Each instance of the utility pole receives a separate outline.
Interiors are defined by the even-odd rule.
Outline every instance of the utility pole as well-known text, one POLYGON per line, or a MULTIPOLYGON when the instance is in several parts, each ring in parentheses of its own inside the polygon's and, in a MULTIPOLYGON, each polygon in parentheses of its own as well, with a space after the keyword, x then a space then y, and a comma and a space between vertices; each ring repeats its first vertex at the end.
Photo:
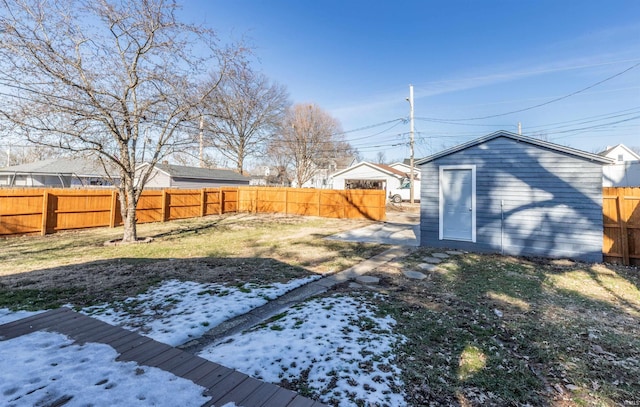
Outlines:
POLYGON ((199 127, 199 164, 200 168, 204 167, 203 149, 204 139, 204 123, 202 115, 200 118, 199 127))
POLYGON ((413 204, 414 202, 414 106, 413 85, 410 85, 409 104, 410 102, 410 203, 413 204))

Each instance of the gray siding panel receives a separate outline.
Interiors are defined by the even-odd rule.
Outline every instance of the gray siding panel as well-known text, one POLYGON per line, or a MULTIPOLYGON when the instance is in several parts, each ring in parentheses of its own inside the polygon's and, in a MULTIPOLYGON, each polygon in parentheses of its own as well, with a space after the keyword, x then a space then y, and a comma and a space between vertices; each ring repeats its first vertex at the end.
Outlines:
POLYGON ((249 185, 249 180, 245 181, 247 182, 234 180, 209 179, 176 178, 178 177, 172 179, 172 188, 192 189, 209 188, 224 187, 247 186, 249 185))
POLYGON ((557 257, 567 257, 587 261, 602 261, 602 164, 560 152, 502 137, 498 137, 482 144, 468 148, 421 165, 421 246, 445 247, 484 252, 502 252, 506 254, 557 257), (439 239, 439 169, 440 165, 476 165, 476 226, 477 238, 475 243, 439 239))

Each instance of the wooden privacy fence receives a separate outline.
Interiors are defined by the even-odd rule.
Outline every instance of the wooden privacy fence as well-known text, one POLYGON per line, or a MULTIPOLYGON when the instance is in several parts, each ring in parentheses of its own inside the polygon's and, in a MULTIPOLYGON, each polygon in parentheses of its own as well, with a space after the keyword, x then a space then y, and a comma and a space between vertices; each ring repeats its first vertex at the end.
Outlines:
POLYGON ((604 261, 620 263, 627 265, 640 265, 640 187, 604 187, 603 192, 603 216, 604 230, 603 249, 604 261))
MULTIPOLYGON (((138 203, 137 212, 138 223, 159 222, 234 212, 275 213, 341 218, 384 220, 386 199, 384 190, 335 190, 245 187, 229 188, 208 188, 196 190, 177 189, 151 190, 144 191, 138 203)), ((63 230, 99 227, 113 227, 122 225, 118 193, 111 189, 0 189, 0 235, 30 234, 39 233, 43 235, 63 230)))

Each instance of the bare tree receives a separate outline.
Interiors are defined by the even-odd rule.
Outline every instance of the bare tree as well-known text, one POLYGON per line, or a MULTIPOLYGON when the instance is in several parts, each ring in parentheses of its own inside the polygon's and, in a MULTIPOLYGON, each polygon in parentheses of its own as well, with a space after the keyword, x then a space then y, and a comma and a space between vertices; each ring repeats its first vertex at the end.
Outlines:
POLYGON ((379 151, 376 155, 376 163, 379 164, 385 164, 386 162, 386 157, 385 152, 381 151, 379 151))
POLYGON ((261 155, 265 150, 266 143, 271 135, 278 129, 283 119, 284 114, 290 104, 286 90, 283 86, 270 82, 268 78, 262 74, 254 72, 248 65, 244 64, 223 78, 220 84, 208 99, 205 109, 205 144, 211 145, 221 154, 236 164, 237 171, 244 174, 244 162, 246 158, 261 155))
POLYGON ((352 147, 341 138, 341 127, 338 121, 318 106, 314 104, 297 104, 288 110, 283 123, 281 131, 271 142, 271 149, 280 153, 281 157, 287 157, 289 162, 293 167, 294 179, 298 187, 302 185, 313 178, 317 171, 324 167, 330 158, 343 157, 353 153, 352 147))
POLYGON ((269 183, 273 185, 287 186, 291 186, 291 180, 290 169, 292 162, 284 141, 281 137, 275 137, 268 143, 265 156, 266 160, 265 161, 273 167, 274 171, 268 178, 269 183))
POLYGON ((179 22, 175 14, 177 6, 169 0, 0 0, 0 113, 3 118, 18 126, 24 138, 41 145, 53 146, 77 153, 91 153, 102 162, 106 171, 111 164, 118 169, 111 177, 117 178, 124 227, 123 242, 131 242, 137 240, 136 207, 141 193, 155 164, 173 152, 192 147, 194 130, 187 127, 199 110, 205 97, 213 91, 230 66, 246 52, 239 46, 221 47, 211 30, 179 22), (138 166, 143 160, 152 164, 142 171, 138 166), (217 80, 204 82, 214 70, 217 80))

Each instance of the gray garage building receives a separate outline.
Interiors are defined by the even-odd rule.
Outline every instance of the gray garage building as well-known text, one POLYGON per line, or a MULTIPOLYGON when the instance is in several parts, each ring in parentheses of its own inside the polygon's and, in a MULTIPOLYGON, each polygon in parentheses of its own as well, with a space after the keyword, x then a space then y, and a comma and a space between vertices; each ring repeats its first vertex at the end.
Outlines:
POLYGON ((601 262, 603 237, 602 192, 602 165, 611 163, 610 159, 575 149, 504 131, 500 131, 419 160, 416 164, 421 170, 421 201, 420 246, 459 249, 480 252, 493 252, 514 255, 568 258, 591 262, 601 262))

